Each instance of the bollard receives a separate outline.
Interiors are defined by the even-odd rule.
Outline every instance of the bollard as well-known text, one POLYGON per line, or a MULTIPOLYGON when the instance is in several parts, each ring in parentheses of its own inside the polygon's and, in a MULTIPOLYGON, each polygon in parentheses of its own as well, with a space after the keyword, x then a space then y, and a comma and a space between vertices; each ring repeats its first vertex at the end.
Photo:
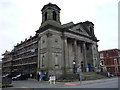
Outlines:
POLYGON ((82 72, 80 72, 79 76, 80 74, 80 84, 82 84, 82 72))

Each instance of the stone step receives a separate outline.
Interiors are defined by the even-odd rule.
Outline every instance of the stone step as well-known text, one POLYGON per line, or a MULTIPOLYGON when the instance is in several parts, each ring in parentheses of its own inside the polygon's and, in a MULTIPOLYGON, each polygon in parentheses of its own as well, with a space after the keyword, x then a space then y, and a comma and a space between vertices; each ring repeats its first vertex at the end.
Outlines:
POLYGON ((101 75, 94 72, 83 72, 83 79, 86 80, 95 80, 104 78, 108 78, 105 76, 101 75))
MULTIPOLYGON (((94 72, 82 72, 82 80, 95 80, 104 78, 108 78, 105 76, 101 75, 94 72)), ((79 73, 75 74, 69 74, 63 75, 60 79, 59 77, 58 81, 75 81, 80 79, 80 77, 79 73)))

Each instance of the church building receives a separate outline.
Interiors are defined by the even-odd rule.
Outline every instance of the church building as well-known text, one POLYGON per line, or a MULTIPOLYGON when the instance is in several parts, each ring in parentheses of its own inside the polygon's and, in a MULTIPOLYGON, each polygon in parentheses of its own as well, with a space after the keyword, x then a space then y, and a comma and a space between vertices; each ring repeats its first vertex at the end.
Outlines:
MULTIPOLYGON (((35 36, 28 38, 30 39, 25 39, 25 41, 21 41, 21 43, 18 43, 11 52, 13 55, 11 60, 12 64, 12 68, 11 73, 15 73, 18 74, 22 73, 27 74, 33 73, 35 75, 39 72, 43 71, 48 73, 48 75, 55 74, 53 75, 59 76, 63 74, 70 73, 76 73, 77 71, 77 67, 81 67, 83 72, 89 71, 90 72, 96 71, 99 67, 99 63, 98 46, 97 42, 99 41, 96 37, 94 33, 94 25, 91 21, 80 22, 76 24, 72 22, 67 23, 65 24, 61 24, 60 17, 60 11, 61 9, 55 4, 50 3, 45 5, 44 5, 42 9, 41 8, 42 14, 42 20, 41 25, 37 31, 36 32, 35 36)), ((4 57, 3 62, 3 67, 4 67, 3 71, 6 69, 7 65, 5 64, 8 60, 4 61, 5 59, 4 57)))

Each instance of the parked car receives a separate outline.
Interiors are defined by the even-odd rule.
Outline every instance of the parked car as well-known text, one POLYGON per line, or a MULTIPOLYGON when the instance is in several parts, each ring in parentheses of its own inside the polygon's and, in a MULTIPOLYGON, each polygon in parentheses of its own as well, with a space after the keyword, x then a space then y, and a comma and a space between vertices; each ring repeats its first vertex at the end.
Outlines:
POLYGON ((120 77, 120 73, 116 73, 118 74, 116 75, 120 77))
POLYGON ((16 80, 22 75, 20 74, 18 75, 17 75, 14 77, 12 77, 12 80, 16 80))
POLYGON ((4 78, 8 76, 10 74, 6 74, 2 75, 2 78, 4 78))
POLYGON ((5 77, 9 78, 12 78, 12 75, 10 74, 4 74, 3 73, 2 78, 7 78, 5 77))
POLYGON ((27 78, 27 76, 25 75, 19 74, 14 77, 12 77, 12 80, 26 80, 27 78))
POLYGON ((116 73, 115 75, 114 73, 114 76, 118 76, 119 78, 120 74, 120 73, 116 73))

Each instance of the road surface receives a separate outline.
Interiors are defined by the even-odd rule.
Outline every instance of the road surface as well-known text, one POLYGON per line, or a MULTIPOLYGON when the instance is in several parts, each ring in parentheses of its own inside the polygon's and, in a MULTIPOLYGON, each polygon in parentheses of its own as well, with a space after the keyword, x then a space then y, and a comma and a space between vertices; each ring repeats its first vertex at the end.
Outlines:
MULTIPOLYGON (((118 88, 118 78, 112 78, 108 79, 104 79, 98 80, 86 81, 82 81, 81 85, 79 81, 73 82, 66 82, 68 83, 62 82, 56 82, 56 84, 49 84, 49 82, 47 81, 37 82, 39 81, 33 80, 19 81, 13 81, 13 87, 8 87, 13 89, 12 90, 14 89, 12 88, 118 88)), ((7 89, 2 89, 5 90, 7 89)))

